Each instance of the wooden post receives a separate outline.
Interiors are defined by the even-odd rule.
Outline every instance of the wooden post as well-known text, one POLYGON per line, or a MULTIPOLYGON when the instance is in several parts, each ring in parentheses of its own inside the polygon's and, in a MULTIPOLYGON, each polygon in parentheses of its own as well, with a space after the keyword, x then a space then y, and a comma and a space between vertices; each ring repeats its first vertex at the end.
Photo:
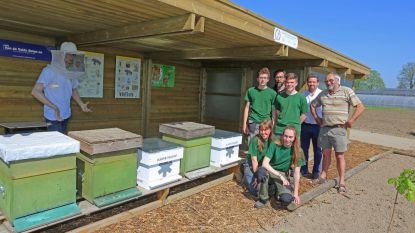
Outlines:
POLYGON ((143 63, 143 84, 142 105, 142 136, 147 137, 149 133, 149 128, 151 101, 151 88, 152 66, 152 60, 150 59, 146 59, 143 63))
POLYGON ((206 96, 207 78, 207 73, 206 68, 202 67, 200 73, 200 94, 199 99, 200 107, 199 118, 200 122, 204 123, 205 121, 204 116, 205 118, 206 110, 206 96))
POLYGON ((161 190, 156 193, 156 195, 159 201, 161 201, 162 204, 165 205, 167 197, 169 194, 170 189, 168 188, 161 190))

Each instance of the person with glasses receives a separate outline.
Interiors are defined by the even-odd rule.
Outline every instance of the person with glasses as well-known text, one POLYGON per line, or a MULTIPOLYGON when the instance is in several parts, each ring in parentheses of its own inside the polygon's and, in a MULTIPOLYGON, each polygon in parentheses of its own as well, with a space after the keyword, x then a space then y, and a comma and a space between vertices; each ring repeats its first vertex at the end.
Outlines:
POLYGON ((280 69, 276 71, 275 70, 274 76, 275 80, 275 84, 273 88, 277 93, 278 94, 285 92, 285 83, 286 77, 285 79, 286 72, 284 70, 280 69))
POLYGON ((334 149, 337 163, 337 167, 339 178, 338 192, 342 194, 346 192, 345 179, 346 162, 344 157, 347 150, 347 128, 351 128, 353 123, 357 120, 364 110, 364 106, 352 89, 340 85, 340 76, 335 73, 330 73, 325 77, 325 82, 327 89, 321 92, 311 103, 310 108, 312 114, 317 124, 321 125, 318 142, 323 151, 323 157, 322 170, 319 178, 314 181, 320 183, 326 183, 329 166, 330 168, 332 148, 334 149), (354 106, 355 110, 349 119, 349 112, 350 106, 354 106), (322 106, 322 117, 317 114, 317 108, 322 106))

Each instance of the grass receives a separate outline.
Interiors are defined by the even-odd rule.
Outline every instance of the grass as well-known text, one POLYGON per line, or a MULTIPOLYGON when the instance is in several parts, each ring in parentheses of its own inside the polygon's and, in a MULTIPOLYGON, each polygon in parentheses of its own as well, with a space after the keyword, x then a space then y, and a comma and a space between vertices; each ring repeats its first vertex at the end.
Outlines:
POLYGON ((415 111, 415 109, 411 108, 392 107, 373 106, 365 106, 365 109, 368 110, 386 110, 395 111, 406 112, 410 112, 415 111))

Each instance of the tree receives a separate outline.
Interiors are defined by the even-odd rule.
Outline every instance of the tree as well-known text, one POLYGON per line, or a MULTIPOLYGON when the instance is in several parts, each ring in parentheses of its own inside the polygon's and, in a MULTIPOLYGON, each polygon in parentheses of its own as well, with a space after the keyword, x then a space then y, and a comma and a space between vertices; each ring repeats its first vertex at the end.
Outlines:
POLYGON ((413 89, 415 84, 415 63, 410 63, 412 62, 405 64, 402 68, 398 77, 397 78, 399 82, 398 88, 401 89, 413 89))
POLYGON ((383 80, 380 76, 380 74, 379 72, 375 70, 371 70, 371 73, 369 74, 367 79, 363 80, 356 80, 355 83, 355 89, 358 90, 370 90, 381 89, 385 88, 385 85, 383 80))

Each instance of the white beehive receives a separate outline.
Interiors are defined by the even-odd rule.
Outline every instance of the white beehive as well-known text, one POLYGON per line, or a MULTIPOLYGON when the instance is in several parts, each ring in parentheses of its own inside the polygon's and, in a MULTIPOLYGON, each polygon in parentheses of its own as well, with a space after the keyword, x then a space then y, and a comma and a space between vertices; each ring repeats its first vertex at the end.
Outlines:
POLYGON ((182 178, 179 174, 180 170, 180 161, 183 157, 183 148, 181 145, 164 141, 158 138, 149 138, 144 140, 143 147, 138 149, 138 160, 137 181, 138 185, 146 189, 153 189, 178 180, 182 178))
POLYGON ((214 134, 212 138, 211 159, 211 166, 221 167, 232 163, 240 160, 239 156, 239 146, 242 142, 242 135, 238 133, 221 130, 217 129, 214 134))

